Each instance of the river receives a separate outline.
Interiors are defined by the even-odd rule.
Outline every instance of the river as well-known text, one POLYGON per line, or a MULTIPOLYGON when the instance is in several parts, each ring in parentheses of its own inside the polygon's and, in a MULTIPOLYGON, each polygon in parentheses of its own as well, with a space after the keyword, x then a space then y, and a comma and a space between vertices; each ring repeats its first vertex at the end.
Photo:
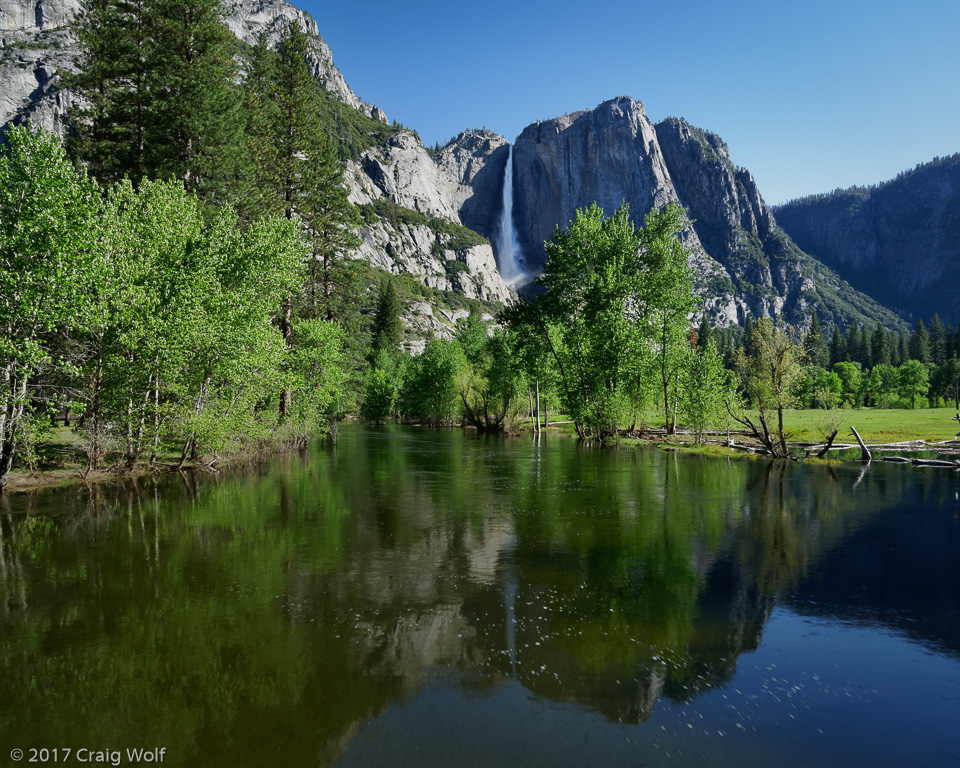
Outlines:
POLYGON ((251 467, 13 496, 0 501, 0 664, 0 765, 18 748, 27 761, 73 765, 144 765, 131 750, 147 750, 165 766, 778 766, 934 766, 960 763, 960 479, 950 470, 844 463, 828 467, 585 445, 567 437, 501 438, 462 432, 344 425, 337 448, 322 444, 251 467))

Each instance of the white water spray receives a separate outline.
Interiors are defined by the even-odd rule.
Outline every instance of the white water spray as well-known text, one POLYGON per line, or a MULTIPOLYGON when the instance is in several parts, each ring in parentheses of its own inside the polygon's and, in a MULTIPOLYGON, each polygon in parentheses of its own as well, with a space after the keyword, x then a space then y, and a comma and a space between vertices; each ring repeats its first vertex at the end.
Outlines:
POLYGON ((504 173, 501 214, 497 227, 496 252, 499 270, 503 279, 508 285, 513 286, 523 280, 525 273, 522 267, 522 252, 517 239, 517 235, 513 219, 513 175, 512 146, 508 144, 508 154, 504 173))

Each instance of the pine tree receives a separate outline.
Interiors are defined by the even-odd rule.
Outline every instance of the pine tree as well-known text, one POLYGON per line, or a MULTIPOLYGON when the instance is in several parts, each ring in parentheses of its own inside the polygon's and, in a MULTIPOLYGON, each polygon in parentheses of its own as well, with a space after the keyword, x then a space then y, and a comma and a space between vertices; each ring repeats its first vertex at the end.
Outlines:
POLYGON ((925 365, 930 362, 930 342, 929 337, 922 319, 918 319, 915 331, 910 336, 908 351, 910 359, 917 360, 925 365))
POLYGON ((75 59, 76 72, 63 74, 64 84, 77 97, 77 103, 68 116, 68 149, 74 158, 85 163, 93 176, 106 183, 115 182, 126 176, 137 183, 146 175, 145 154, 148 133, 153 120, 149 82, 149 60, 152 55, 156 15, 152 14, 147 0, 88 0, 77 15, 74 28, 80 53, 75 59))
POLYGON ((872 367, 882 364, 889 365, 891 361, 890 348, 887 331, 879 320, 871 337, 871 353, 872 367))
POLYGON ((852 362, 859 362, 860 351, 862 347, 862 336, 859 323, 853 322, 848 329, 846 339, 846 350, 845 361, 852 362))
POLYGON ((827 368, 830 362, 830 355, 826 340, 822 331, 817 312, 814 310, 810 328, 804 340, 803 349, 803 356, 806 364, 827 368))
POLYGON ((834 325, 830 346, 830 363, 831 367, 837 363, 846 361, 847 357, 847 345, 838 325, 834 325))
POLYGON ((198 192, 208 200, 220 200, 228 197, 227 187, 236 175, 234 165, 241 153, 242 93, 235 83, 238 74, 233 59, 237 41, 224 22, 219 0, 151 0, 158 20, 152 54, 149 64, 151 96, 156 117, 148 143, 147 165, 152 174, 160 177, 171 175, 181 181, 187 190, 198 192))
POLYGON ((906 327, 901 323, 899 330, 899 333, 897 341, 897 357, 898 359, 896 365, 900 366, 907 362, 910 358, 909 347, 907 337, 906 327))
MULTIPOLYGON (((705 348, 713 337, 713 332, 706 314, 704 314, 698 327, 697 332, 696 345, 698 349, 705 348)), ((718 353, 722 355, 722 350, 718 353)))
POLYGON ((241 137, 241 157, 244 162, 237 167, 238 180, 237 207, 243 218, 249 220, 271 213, 283 211, 276 173, 279 159, 279 148, 276 141, 276 132, 280 117, 276 91, 277 83, 276 69, 278 56, 267 44, 265 36, 261 34, 256 45, 251 48, 246 60, 246 76, 243 86, 243 107, 244 131, 241 137))
POLYGON ((385 351, 394 359, 398 358, 401 352, 401 346, 403 339, 403 324, 400 316, 401 306, 393 281, 390 277, 384 277, 380 282, 376 307, 372 329, 371 352, 371 357, 375 357, 378 352, 385 351))
POLYGON ((938 314, 935 313, 931 319, 929 334, 929 338, 931 361, 937 365, 941 365, 947 360, 947 343, 946 330, 938 314))

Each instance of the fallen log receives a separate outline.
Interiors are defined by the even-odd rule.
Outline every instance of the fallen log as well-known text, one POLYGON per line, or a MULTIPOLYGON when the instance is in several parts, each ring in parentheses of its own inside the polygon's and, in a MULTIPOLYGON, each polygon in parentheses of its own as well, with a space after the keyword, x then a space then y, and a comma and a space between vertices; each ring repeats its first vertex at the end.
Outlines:
POLYGON ((941 460, 929 459, 914 459, 910 462, 916 466, 943 467, 955 468, 959 465, 957 462, 953 462, 941 460))
POLYGON ((891 463, 898 463, 905 464, 911 463, 911 459, 905 457, 897 456, 885 456, 880 459, 883 461, 891 463))

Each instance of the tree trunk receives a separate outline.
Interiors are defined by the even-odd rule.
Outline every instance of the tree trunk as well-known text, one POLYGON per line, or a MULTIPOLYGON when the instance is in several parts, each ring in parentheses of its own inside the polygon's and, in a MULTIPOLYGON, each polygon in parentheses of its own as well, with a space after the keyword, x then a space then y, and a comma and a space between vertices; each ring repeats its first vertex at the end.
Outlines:
POLYGON ((540 403, 539 382, 538 378, 535 383, 536 389, 536 430, 538 433, 541 431, 540 418, 540 403))
MULTIPOLYGON (((282 337, 288 349, 292 346, 292 298, 288 297, 284 300, 280 320, 280 329, 282 337)), ((291 392, 286 388, 282 388, 280 394, 280 400, 279 413, 281 424, 290 415, 291 407, 291 392)))

